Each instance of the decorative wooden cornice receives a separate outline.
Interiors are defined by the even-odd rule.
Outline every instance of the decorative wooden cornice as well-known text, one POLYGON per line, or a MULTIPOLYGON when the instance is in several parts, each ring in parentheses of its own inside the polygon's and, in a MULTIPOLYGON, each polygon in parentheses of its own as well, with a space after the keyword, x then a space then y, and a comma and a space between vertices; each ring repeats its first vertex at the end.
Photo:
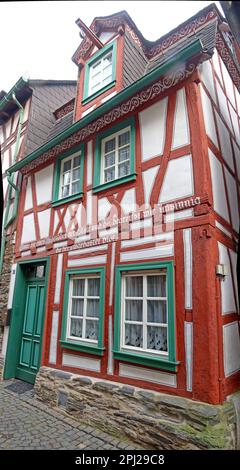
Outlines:
POLYGON ((56 110, 55 109, 54 114, 57 120, 58 119, 59 119, 73 111, 74 109, 75 98, 72 99, 72 100, 67 103, 56 110))
POLYGON ((172 87, 191 76, 196 68, 196 63, 189 63, 186 67, 183 65, 170 74, 167 74, 159 80, 141 91, 103 115, 80 130, 76 132, 49 150, 43 153, 40 157, 24 166, 21 171, 24 175, 28 173, 44 163, 52 161, 61 153, 73 147, 81 142, 103 130, 106 127, 123 117, 132 113, 144 104, 150 102, 167 90, 172 87))
POLYGON ((216 44, 217 50, 221 57, 226 67, 229 72, 236 87, 237 87, 239 91, 240 93, 240 66, 236 64, 232 56, 229 51, 229 47, 228 47, 222 34, 223 33, 217 32, 216 37, 216 44))

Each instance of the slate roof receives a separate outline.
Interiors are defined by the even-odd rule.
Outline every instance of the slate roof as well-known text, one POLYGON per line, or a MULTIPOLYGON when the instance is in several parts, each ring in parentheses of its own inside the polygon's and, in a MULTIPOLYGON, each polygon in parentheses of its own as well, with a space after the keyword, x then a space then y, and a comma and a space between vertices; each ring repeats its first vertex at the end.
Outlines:
POLYGON ((51 140, 53 138, 57 135, 62 132, 67 128, 72 125, 73 121, 73 111, 69 113, 61 118, 57 120, 51 129, 48 136, 47 141, 51 140))

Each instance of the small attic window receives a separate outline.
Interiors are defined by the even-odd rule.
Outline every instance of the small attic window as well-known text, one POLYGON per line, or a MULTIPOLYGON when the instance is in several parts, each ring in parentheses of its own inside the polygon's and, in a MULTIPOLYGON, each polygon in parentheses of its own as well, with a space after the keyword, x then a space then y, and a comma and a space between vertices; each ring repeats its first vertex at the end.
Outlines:
POLYGON ((84 89, 83 100, 83 104, 84 104, 93 99, 100 94, 107 90, 115 84, 116 70, 116 42, 114 41, 108 44, 96 53, 94 55, 85 65, 84 89))

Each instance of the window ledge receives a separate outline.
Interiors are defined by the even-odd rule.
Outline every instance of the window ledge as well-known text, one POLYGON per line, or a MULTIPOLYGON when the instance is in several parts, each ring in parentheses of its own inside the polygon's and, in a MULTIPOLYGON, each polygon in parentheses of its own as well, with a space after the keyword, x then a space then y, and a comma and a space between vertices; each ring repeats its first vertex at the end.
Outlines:
POLYGON ((77 199, 81 199, 83 195, 83 192, 81 192, 58 200, 52 201, 52 207, 55 207, 72 201, 77 199))
POLYGON ((82 100, 82 105, 88 104, 90 102, 100 95, 107 91, 114 86, 115 86, 116 82, 116 80, 114 80, 109 83, 109 84, 98 90, 98 91, 91 95, 87 97, 82 100))
POLYGON ((177 366, 181 363, 178 361, 171 361, 167 359, 161 358, 157 358, 144 355, 138 356, 137 354, 131 353, 124 351, 113 351, 114 353, 114 358, 120 360, 128 362, 133 363, 144 365, 163 370, 167 370, 172 372, 176 372, 177 370, 177 366))
POLYGON ((82 351, 87 353, 96 355, 101 356, 103 355, 105 348, 102 348, 97 345, 97 346, 86 344, 81 343, 77 343, 70 341, 65 340, 61 340, 60 343, 63 348, 74 350, 82 351))
POLYGON ((129 175, 109 182, 97 185, 93 187, 93 193, 96 193, 104 190, 109 188, 117 186, 121 184, 136 180, 136 173, 133 173, 129 175))

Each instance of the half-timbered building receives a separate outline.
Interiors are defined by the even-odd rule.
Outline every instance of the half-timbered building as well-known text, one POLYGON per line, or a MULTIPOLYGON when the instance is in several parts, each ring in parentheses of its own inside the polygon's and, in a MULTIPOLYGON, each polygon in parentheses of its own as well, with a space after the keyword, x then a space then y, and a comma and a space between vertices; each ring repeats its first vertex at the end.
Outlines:
MULTIPOLYGON (((45 141, 27 151, 24 159, 10 163, 9 174, 12 179, 21 178, 16 224, 16 235, 8 304, 9 324, 4 330, 4 379, 17 378, 34 383, 36 391, 42 399, 74 409, 88 422, 96 422, 110 406, 110 401, 121 395, 116 406, 122 412, 110 417, 126 433, 132 426, 129 416, 137 408, 144 413, 141 399, 147 401, 152 413, 148 423, 139 421, 137 426, 150 427, 157 401, 164 396, 166 409, 178 401, 178 411, 197 402, 223 406, 227 399, 239 389, 240 367, 240 343, 236 267, 239 220, 240 148, 240 69, 231 35, 214 3, 154 43, 146 40, 125 11, 106 17, 95 18, 89 29, 80 19, 76 22, 82 32, 83 40, 72 58, 78 68, 76 99, 55 113, 58 118, 45 141)), ((226 426, 231 436, 233 424, 230 419, 226 426)))

